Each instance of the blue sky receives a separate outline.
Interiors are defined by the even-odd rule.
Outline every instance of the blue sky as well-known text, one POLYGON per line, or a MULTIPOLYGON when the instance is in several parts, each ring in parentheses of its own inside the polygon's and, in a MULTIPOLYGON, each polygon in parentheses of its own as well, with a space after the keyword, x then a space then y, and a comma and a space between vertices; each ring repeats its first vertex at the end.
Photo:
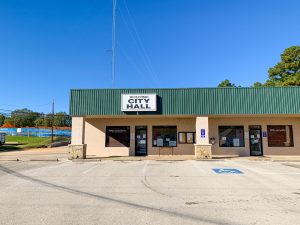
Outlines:
MULTIPOLYGON (((115 88, 174 87, 213 87, 226 78, 237 84, 248 87, 256 81, 266 81, 268 68, 276 64, 280 59, 280 55, 285 48, 294 45, 299 45, 300 31, 300 1, 296 0, 225 0, 148 0, 117 0, 118 7, 117 14, 116 81, 115 88)), ((68 111, 69 90, 75 88, 111 88, 111 44, 112 0, 0 0, 0 67, 1 89, 0 108, 9 110, 26 106, 34 110, 47 113, 51 110, 51 100, 55 99, 57 111, 68 111)))

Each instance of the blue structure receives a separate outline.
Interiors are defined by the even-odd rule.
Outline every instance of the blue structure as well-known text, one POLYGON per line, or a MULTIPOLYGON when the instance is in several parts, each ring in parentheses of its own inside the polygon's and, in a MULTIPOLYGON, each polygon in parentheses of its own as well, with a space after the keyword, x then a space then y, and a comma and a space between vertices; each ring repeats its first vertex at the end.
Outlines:
MULTIPOLYGON (((6 133, 7 135, 18 136, 29 136, 46 137, 50 137, 52 132, 51 133, 51 129, 35 128, 0 128, 0 132, 6 133)), ((60 136, 71 137, 71 130, 54 130, 54 136, 60 136)))

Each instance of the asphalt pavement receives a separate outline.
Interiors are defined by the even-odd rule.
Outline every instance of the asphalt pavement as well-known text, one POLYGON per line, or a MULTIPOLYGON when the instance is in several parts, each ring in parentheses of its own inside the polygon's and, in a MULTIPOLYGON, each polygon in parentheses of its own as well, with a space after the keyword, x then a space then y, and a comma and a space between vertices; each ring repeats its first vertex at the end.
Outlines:
MULTIPOLYGON (((158 161, 154 160, 132 161, 115 161, 109 160, 93 162, 52 161, 0 161, 0 224, 52 225, 81 224, 87 225, 110 224, 153 224, 157 225, 176 224, 282 224, 299 224, 300 218, 300 169, 282 162, 238 160, 196 161, 192 160, 180 161, 158 161)), ((300 165, 294 162, 292 165, 300 165)))

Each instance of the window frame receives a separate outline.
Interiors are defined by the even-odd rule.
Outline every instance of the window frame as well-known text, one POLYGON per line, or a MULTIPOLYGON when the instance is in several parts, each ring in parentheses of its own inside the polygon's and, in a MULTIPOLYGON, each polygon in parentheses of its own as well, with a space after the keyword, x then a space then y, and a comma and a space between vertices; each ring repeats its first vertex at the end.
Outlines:
POLYGON ((130 126, 107 126, 106 125, 105 141, 105 147, 109 147, 113 148, 118 147, 124 147, 129 148, 130 146, 130 141, 131 143, 130 136, 130 126), (128 147, 127 145, 119 146, 111 146, 107 143, 109 143, 108 139, 109 141, 108 130, 113 127, 114 128, 124 128, 126 127, 127 130, 129 135, 128 142, 128 147))
POLYGON ((294 140, 293 136, 294 136, 293 130, 293 126, 291 125, 267 125, 267 133, 268 147, 273 148, 280 148, 285 147, 283 148, 290 147, 294 147, 294 140), (286 126, 284 127, 288 126, 291 133, 290 137, 291 145, 289 146, 281 145, 273 146, 275 145, 270 145, 269 138, 269 133, 270 135, 269 128, 270 127, 274 127, 278 126, 276 127, 281 126, 286 126))
POLYGON ((176 147, 178 146, 177 133, 177 125, 154 125, 156 126, 152 126, 152 147, 161 147, 159 148, 164 147, 168 148, 176 147), (176 136, 175 134, 176 141, 176 145, 174 146, 158 146, 156 145, 158 144, 154 145, 154 131, 153 133, 154 128, 162 128, 160 127, 166 128, 175 127, 176 131, 176 136))
POLYGON ((218 128, 218 136, 219 136, 218 140, 219 144, 219 148, 244 148, 245 146, 245 129, 244 125, 219 125, 218 128), (222 127, 235 128, 240 127, 238 128, 242 128, 243 140, 243 145, 241 146, 221 146, 220 137, 221 137, 220 134, 220 128, 222 127))
POLYGON ((188 132, 178 132, 178 144, 195 144, 196 143, 195 136, 196 136, 195 133, 197 132, 192 132, 186 131, 188 132), (192 133, 193 135, 193 142, 191 143, 188 142, 187 135, 188 133, 192 133), (180 135, 181 133, 185 133, 185 138, 186 136, 185 141, 186 142, 180 142, 180 135))

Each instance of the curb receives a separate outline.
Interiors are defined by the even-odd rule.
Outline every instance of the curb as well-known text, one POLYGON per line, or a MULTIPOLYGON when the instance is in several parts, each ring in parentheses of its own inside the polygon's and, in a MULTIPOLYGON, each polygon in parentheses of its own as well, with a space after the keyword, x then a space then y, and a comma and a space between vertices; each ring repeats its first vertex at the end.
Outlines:
POLYGON ((282 163, 282 165, 283 165, 295 168, 300 169, 300 165, 289 163, 282 163))
POLYGON ((154 161, 186 161, 188 160, 182 159, 154 159, 154 161))
POLYGON ((215 161, 224 161, 227 159, 194 159, 194 161, 208 161, 206 162, 215 161))
POLYGON ((69 161, 76 162, 99 162, 103 160, 100 159, 72 159, 70 160, 69 158, 69 161))
POLYGON ((143 161, 140 159, 111 159, 114 161, 143 161))
POLYGON ((270 160, 273 162, 300 162, 300 159, 272 159, 274 160, 270 160))
POLYGON ((14 159, 0 159, 0 163, 2 161, 22 161, 20 159, 16 158, 14 159))
POLYGON ((53 159, 49 159, 37 158, 32 158, 34 159, 29 159, 29 161, 59 161, 59 159, 57 158, 53 159))

